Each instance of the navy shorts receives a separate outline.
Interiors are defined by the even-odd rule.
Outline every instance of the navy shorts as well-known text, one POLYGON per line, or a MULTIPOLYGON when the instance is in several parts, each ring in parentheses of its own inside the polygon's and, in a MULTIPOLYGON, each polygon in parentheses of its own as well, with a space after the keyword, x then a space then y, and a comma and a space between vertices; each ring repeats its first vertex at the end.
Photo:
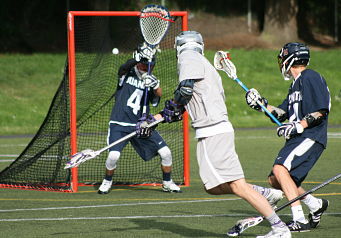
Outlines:
MULTIPOLYGON (((149 138, 138 138, 135 136, 110 148, 109 151, 117 151, 121 152, 126 145, 130 142, 133 147, 139 155, 143 160, 147 161, 151 159, 158 154, 158 150, 168 145, 166 143, 157 131, 154 130, 149 138)), ((108 134, 108 145, 123 137, 137 130, 134 126, 121 126, 116 124, 110 123, 108 134)))
MULTIPOLYGON (((285 166, 288 170, 295 184, 299 187, 321 155, 324 150, 324 146, 323 145, 308 138, 300 137, 294 137, 293 139, 287 140, 283 148, 279 152, 277 157, 273 165, 277 164, 285 166)), ((270 175, 273 175, 272 171, 270 175)))

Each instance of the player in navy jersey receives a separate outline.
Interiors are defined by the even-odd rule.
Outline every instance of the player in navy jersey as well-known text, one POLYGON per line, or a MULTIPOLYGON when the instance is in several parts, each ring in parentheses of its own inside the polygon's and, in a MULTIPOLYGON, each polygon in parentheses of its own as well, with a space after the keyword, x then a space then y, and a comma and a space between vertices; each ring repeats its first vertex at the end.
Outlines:
MULTIPOLYGON (((277 136, 283 136, 286 140, 285 145, 279 152, 276 158, 271 172, 269 176, 269 182, 272 187, 282 190, 289 201, 305 192, 301 185, 311 169, 320 157, 326 147, 327 141, 327 131, 328 115, 331 107, 330 94, 325 80, 320 74, 313 70, 307 68, 310 58, 310 52, 308 47, 301 43, 287 43, 280 51, 278 58, 280 70, 285 80, 293 79, 287 96, 282 103, 277 107, 268 104, 267 100, 259 94, 257 90, 251 88, 246 94, 246 102, 251 108, 261 111, 261 107, 256 102, 261 101, 273 115, 281 122, 288 121, 277 128, 277 136)), ((289 229, 293 232, 298 232, 307 231, 318 226, 322 215, 329 205, 329 201, 324 199, 318 199, 310 194, 300 200, 307 205, 310 211, 307 221, 304 215, 300 201, 294 202, 291 206, 293 217, 293 221, 288 223, 289 229)))
MULTIPOLYGON (((159 80, 153 75, 147 75, 149 59, 151 62, 151 71, 156 62, 155 51, 145 44, 139 46, 138 50, 134 52, 134 58, 129 60, 118 69, 118 80, 117 89, 115 95, 115 104, 112 110, 109 124, 108 139, 108 145, 113 142, 136 130, 136 125, 142 116, 142 112, 144 101, 145 92, 145 87, 150 88, 148 89, 147 110, 146 115, 148 115, 150 101, 154 107, 158 105, 162 92, 159 80)), ((98 191, 99 194, 105 194, 109 193, 112 185, 112 180, 117 162, 124 147, 130 142, 133 147, 143 160, 148 161, 158 154, 161 156, 161 168, 163 175, 163 191, 168 192, 180 192, 180 188, 171 180, 172 159, 172 155, 170 150, 166 143, 157 131, 153 130, 148 138, 143 138, 142 134, 138 137, 134 137, 129 140, 120 143, 110 148, 108 157, 106 161, 106 170, 105 177, 98 191)))

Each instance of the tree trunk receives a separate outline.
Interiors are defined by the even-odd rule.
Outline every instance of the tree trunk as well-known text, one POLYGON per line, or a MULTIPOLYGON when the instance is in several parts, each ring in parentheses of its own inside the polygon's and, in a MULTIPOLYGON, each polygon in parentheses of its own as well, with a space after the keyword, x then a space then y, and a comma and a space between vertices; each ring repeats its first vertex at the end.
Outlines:
POLYGON ((264 28, 261 37, 272 46, 279 47, 283 46, 285 43, 298 41, 297 26, 296 16, 298 11, 298 7, 297 0, 266 0, 264 22, 264 28))

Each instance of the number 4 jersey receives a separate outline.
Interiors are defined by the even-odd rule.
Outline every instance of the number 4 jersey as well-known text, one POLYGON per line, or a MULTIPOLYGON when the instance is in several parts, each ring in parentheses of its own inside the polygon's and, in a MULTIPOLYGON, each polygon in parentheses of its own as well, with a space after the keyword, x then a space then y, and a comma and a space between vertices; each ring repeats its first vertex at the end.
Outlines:
MULTIPOLYGON (((115 104, 112 110, 110 119, 110 123, 117 124, 123 126, 135 126, 137 121, 142 116, 142 112, 144 100, 144 93, 145 89, 144 82, 141 77, 141 74, 135 66, 130 69, 128 73, 120 77, 115 95, 115 104)), ((153 106, 157 106, 159 101, 159 97, 155 96, 153 91, 151 88, 148 93, 147 108, 147 113, 149 110, 149 101, 153 101, 153 106)))

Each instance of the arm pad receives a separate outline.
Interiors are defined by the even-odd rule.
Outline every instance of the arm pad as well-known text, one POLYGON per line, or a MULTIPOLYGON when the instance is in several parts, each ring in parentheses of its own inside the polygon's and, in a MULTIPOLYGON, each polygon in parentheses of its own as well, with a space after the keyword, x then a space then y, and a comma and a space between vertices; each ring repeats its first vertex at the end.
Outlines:
POLYGON ((326 118, 328 114, 328 110, 324 109, 320 110, 319 111, 307 114, 303 119, 306 120, 307 124, 308 124, 308 128, 314 127, 317 126, 322 123, 323 120, 326 119, 326 118))
POLYGON ((177 88, 174 92, 174 99, 178 104, 185 105, 191 100, 193 94, 194 80, 192 79, 187 79, 189 80, 184 80, 180 82, 177 88))

